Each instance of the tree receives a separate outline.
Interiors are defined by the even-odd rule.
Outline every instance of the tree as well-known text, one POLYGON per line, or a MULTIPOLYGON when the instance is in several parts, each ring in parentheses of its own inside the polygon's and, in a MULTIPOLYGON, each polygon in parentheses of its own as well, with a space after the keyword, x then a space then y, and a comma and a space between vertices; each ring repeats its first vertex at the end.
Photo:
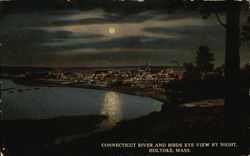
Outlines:
POLYGON ((208 72, 212 72, 214 69, 214 64, 211 62, 214 61, 214 54, 210 52, 209 48, 205 45, 203 45, 198 48, 196 59, 196 61, 195 59, 196 65, 193 65, 193 63, 185 63, 183 64, 185 69, 185 74, 184 79, 189 80, 196 80, 204 78, 202 76, 202 75, 204 76, 209 75, 208 72))
POLYGON ((209 48, 205 45, 201 45, 203 46, 200 46, 197 52, 196 61, 196 69, 200 72, 212 72, 214 67, 214 64, 211 62, 214 61, 214 54, 210 52, 209 48))
POLYGON ((239 23, 240 15, 240 7, 243 6, 243 2, 236 1, 232 0, 227 0, 223 2, 225 7, 222 11, 218 10, 211 10, 210 7, 204 7, 203 11, 206 19, 211 13, 215 13, 217 18, 219 22, 226 30, 226 37, 225 46, 226 44, 225 53, 225 69, 224 67, 225 73, 225 108, 226 130, 227 134, 232 138, 239 139, 240 133, 240 106, 239 104, 240 100, 239 96, 240 66, 239 48, 242 43, 249 41, 249 37, 250 29, 249 25, 242 26, 242 31, 240 34, 240 21, 239 23), (226 21, 225 25, 219 18, 219 13, 223 13, 224 12, 226 16, 226 21))
POLYGON ((226 19, 226 38, 225 61, 225 110, 226 124, 227 134, 231 137, 236 139, 237 140, 239 139, 241 131, 240 126, 241 128, 240 121, 240 109, 239 100, 240 102, 239 93, 239 83, 240 67, 239 46, 240 46, 239 42, 240 32, 239 24, 240 10, 240 2, 237 2, 232 0, 228 0, 226 3, 227 7, 226 14, 227 14, 226 19))

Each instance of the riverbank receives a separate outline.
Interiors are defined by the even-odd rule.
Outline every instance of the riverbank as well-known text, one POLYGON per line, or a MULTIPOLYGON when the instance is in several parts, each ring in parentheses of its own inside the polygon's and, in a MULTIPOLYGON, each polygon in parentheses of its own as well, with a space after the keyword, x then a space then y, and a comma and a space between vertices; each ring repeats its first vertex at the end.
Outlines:
POLYGON ((69 87, 78 88, 95 89, 109 91, 119 92, 120 93, 132 95, 147 97, 152 98, 156 100, 160 101, 164 103, 166 102, 166 98, 165 89, 161 88, 157 89, 149 88, 140 88, 122 87, 109 87, 92 85, 80 84, 66 84, 52 83, 47 83, 39 81, 22 81, 18 80, 20 81, 14 81, 15 83, 23 85, 34 86, 38 86, 57 87, 69 87))
MULTIPOLYGON (((189 148, 191 152, 176 153, 166 153, 172 155, 191 155, 189 156, 198 155, 226 155, 230 154, 234 155, 238 155, 239 150, 243 152, 248 152, 246 147, 250 147, 249 138, 250 140, 250 129, 246 128, 244 129, 244 134, 239 143, 231 137, 226 136, 224 118, 224 107, 205 108, 177 108, 159 112, 153 112, 146 116, 131 120, 125 120, 120 122, 110 130, 97 133, 87 137, 74 140, 71 142, 58 146, 54 146, 47 149, 35 152, 24 156, 41 156, 45 155, 54 156, 68 156, 72 155, 77 156, 99 156, 122 155, 126 156, 130 155, 133 156, 156 155, 164 155, 165 153, 149 153, 147 148, 103 148, 100 144, 107 143, 180 143, 209 143, 214 142, 218 143, 225 142, 230 142, 237 143, 237 148, 232 148, 228 147, 222 148, 189 148), (239 149, 239 145, 246 148, 239 149)), ((246 116, 244 126, 250 126, 250 117, 246 116)))

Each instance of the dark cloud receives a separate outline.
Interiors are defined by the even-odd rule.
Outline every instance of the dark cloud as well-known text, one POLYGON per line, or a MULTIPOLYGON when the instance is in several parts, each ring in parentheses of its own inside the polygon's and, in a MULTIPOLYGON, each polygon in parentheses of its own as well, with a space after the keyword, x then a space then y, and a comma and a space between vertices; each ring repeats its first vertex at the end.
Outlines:
POLYGON ((124 37, 119 37, 111 39, 106 39, 94 42, 82 42, 80 41, 71 43, 70 45, 64 44, 51 44, 46 46, 51 48, 70 49, 80 49, 84 48, 103 49, 109 49, 113 48, 128 49, 134 48, 143 49, 163 49, 167 48, 168 49, 172 48, 176 48, 180 45, 183 45, 191 42, 192 41, 187 39, 189 38, 161 38, 145 36, 128 36, 124 37))
POLYGON ((104 37, 104 36, 100 34, 80 33, 75 33, 67 31, 56 31, 41 29, 19 29, 15 28, 17 29, 4 29, 6 30, 2 32, 2 42, 3 48, 12 49, 19 49, 23 51, 26 49, 34 50, 38 48, 45 48, 47 47, 43 45, 45 44, 52 43, 59 43, 67 40, 76 39, 74 40, 81 39, 96 39, 104 37))
MULTIPOLYGON (((145 14, 140 14, 120 15, 116 14, 106 13, 102 10, 95 10, 91 12, 95 11, 101 15, 103 15, 103 17, 90 17, 92 18, 87 17, 87 18, 83 16, 76 19, 73 19, 69 17, 78 14, 82 11, 75 11, 71 10, 69 11, 65 10, 63 11, 59 11, 37 12, 33 12, 35 13, 30 12, 26 13, 24 12, 20 12, 4 15, 0 20, 1 21, 0 26, 4 28, 8 29, 9 26, 28 27, 41 27, 56 26, 77 25, 95 24, 116 23, 139 23, 153 18, 155 14, 156 13, 152 12, 145 14)), ((90 12, 86 12, 87 15, 90 12)))
POLYGON ((30 28, 32 29, 18 28, 11 28, 9 29, 4 29, 6 30, 2 32, 3 40, 3 45, 16 43, 21 42, 19 43, 23 46, 30 44, 40 44, 50 42, 54 42, 60 40, 62 40, 68 38, 73 38, 73 34, 72 32, 64 31, 49 31, 42 29, 38 29, 30 28))
MULTIPOLYGON (((67 31, 50 31, 43 29, 38 29, 30 28, 32 29, 24 28, 9 28, 2 32, 1 37, 1 42, 2 46, 1 47, 3 52, 1 54, 1 62, 5 64, 17 64, 15 65, 24 64, 30 65, 35 64, 45 64, 46 67, 46 62, 51 61, 57 61, 57 57, 55 52, 65 50, 63 46, 61 47, 50 47, 45 45, 47 44, 56 43, 60 43, 64 41, 75 39, 75 40, 88 39, 95 39, 105 37, 99 34, 79 33, 74 33, 67 31)), ((66 49, 69 50, 71 49, 66 49)))
POLYGON ((16 11, 4 14, 0 19, 0 24, 1 28, 6 29, 7 29, 10 27, 19 27, 17 28, 26 27, 39 27, 48 25, 56 19, 57 19, 63 16, 68 16, 73 15, 78 13, 80 11, 70 10, 53 11, 49 11, 37 12, 38 11, 30 12, 25 12, 25 10, 21 11, 16 11))
POLYGON ((144 31, 158 34, 179 35, 187 36, 185 37, 188 38, 189 44, 196 44, 198 43, 207 44, 213 48, 214 49, 222 51, 224 49, 225 39, 225 28, 224 28, 218 24, 213 24, 215 25, 205 25, 201 26, 191 25, 185 25, 178 27, 149 27, 144 29, 144 31))
POLYGON ((72 25, 76 25, 97 24, 115 23, 121 23, 119 24, 126 23, 138 23, 143 22, 152 18, 154 17, 151 15, 136 15, 136 14, 125 16, 121 16, 109 14, 107 14, 102 18, 87 18, 72 20, 67 20, 63 19, 54 21, 49 23, 48 25, 53 26, 57 26, 72 25))
POLYGON ((184 26, 176 27, 153 27, 145 28, 144 31, 161 34, 180 34, 184 35, 193 36, 195 33, 198 37, 199 34, 208 34, 221 36, 224 35, 225 31, 225 28, 219 25, 206 25, 202 26, 192 25, 182 25, 184 26))

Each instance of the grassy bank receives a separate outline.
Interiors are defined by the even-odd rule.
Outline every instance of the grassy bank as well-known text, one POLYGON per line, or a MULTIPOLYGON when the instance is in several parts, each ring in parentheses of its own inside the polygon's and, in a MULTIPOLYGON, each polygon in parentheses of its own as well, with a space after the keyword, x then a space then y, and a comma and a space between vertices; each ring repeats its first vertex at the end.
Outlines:
MULTIPOLYGON (((101 148, 101 143, 124 143, 133 142, 137 143, 144 142, 160 143, 158 142, 173 143, 196 142, 236 142, 225 135, 225 128, 223 112, 223 107, 215 107, 213 108, 174 108, 164 111, 158 112, 154 112, 148 115, 132 120, 123 121, 119 123, 112 129, 104 132, 100 132, 88 137, 76 140, 70 143, 63 144, 62 146, 54 146, 42 151, 37 152, 30 155, 35 156, 49 155, 54 156, 96 156, 103 155, 101 156, 118 155, 128 155, 132 156, 137 155, 148 155, 148 148, 101 148)), ((184 153, 184 155, 211 155, 211 153, 215 153, 219 155, 223 154, 236 153, 240 148, 213 148, 215 149, 207 148, 191 148, 191 153, 184 153)), ((250 145, 248 140, 250 140, 250 131, 246 126, 244 131, 244 136, 241 140, 245 147, 250 145)), ((245 121, 246 121, 245 125, 250 127, 250 117, 248 116, 245 121)), ((177 153, 169 155, 180 155, 183 153, 177 153)), ((156 154, 151 154, 149 155, 158 155, 156 154)), ((242 149, 246 151, 246 148, 242 149)))
POLYGON ((7 120, 1 121, 2 127, 2 144, 6 146, 10 155, 17 155, 32 152, 33 150, 44 149, 48 146, 54 145, 54 139, 65 136, 73 134, 84 134, 89 133, 97 128, 97 124, 101 123, 104 119, 108 118, 106 116, 98 115, 87 115, 85 116, 79 116, 59 117, 50 119, 34 120, 7 120))

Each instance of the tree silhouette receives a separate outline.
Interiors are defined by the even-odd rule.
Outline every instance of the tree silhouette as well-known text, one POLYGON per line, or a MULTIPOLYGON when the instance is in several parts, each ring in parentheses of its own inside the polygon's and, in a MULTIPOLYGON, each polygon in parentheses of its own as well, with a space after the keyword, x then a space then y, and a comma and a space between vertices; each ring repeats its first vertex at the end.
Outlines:
POLYGON ((232 138, 239 139, 241 134, 240 115, 240 97, 239 93, 240 75, 240 62, 239 49, 241 44, 250 40, 250 17, 247 17, 246 24, 241 27, 241 33, 240 30, 240 10, 245 3, 249 8, 249 2, 245 1, 239 2, 241 1, 227 0, 223 3, 224 7, 221 10, 216 7, 213 8, 204 6, 204 1, 202 4, 203 8, 201 13, 205 19, 213 13, 217 15, 216 16, 219 22, 226 30, 226 35, 225 46, 226 44, 225 53, 225 94, 225 105, 226 133, 232 138), (225 24, 221 21, 219 17, 219 13, 225 13, 226 17, 226 22, 225 24))
POLYGON ((206 45, 201 45, 203 46, 199 46, 197 53, 196 60, 195 59, 196 65, 192 64, 194 63, 185 63, 183 64, 185 69, 185 73, 184 78, 186 80, 197 80, 202 79, 207 76, 212 72, 214 71, 214 64, 211 62, 214 61, 214 55, 209 49, 206 45))
POLYGON ((197 52, 196 61, 196 66, 198 67, 196 67, 199 72, 212 72, 214 67, 214 64, 211 62, 214 61, 214 54, 210 52, 209 48, 207 46, 203 45, 201 46, 200 46, 197 52))
POLYGON ((165 84, 167 100, 169 105, 167 106, 173 107, 184 103, 198 101, 207 99, 222 98, 224 97, 224 83, 223 72, 224 66, 218 67, 215 71, 213 62, 214 60, 214 55, 209 49, 206 45, 203 45, 198 48, 196 59, 196 64, 190 63, 184 63, 185 73, 184 80, 178 80, 170 82, 165 84))

